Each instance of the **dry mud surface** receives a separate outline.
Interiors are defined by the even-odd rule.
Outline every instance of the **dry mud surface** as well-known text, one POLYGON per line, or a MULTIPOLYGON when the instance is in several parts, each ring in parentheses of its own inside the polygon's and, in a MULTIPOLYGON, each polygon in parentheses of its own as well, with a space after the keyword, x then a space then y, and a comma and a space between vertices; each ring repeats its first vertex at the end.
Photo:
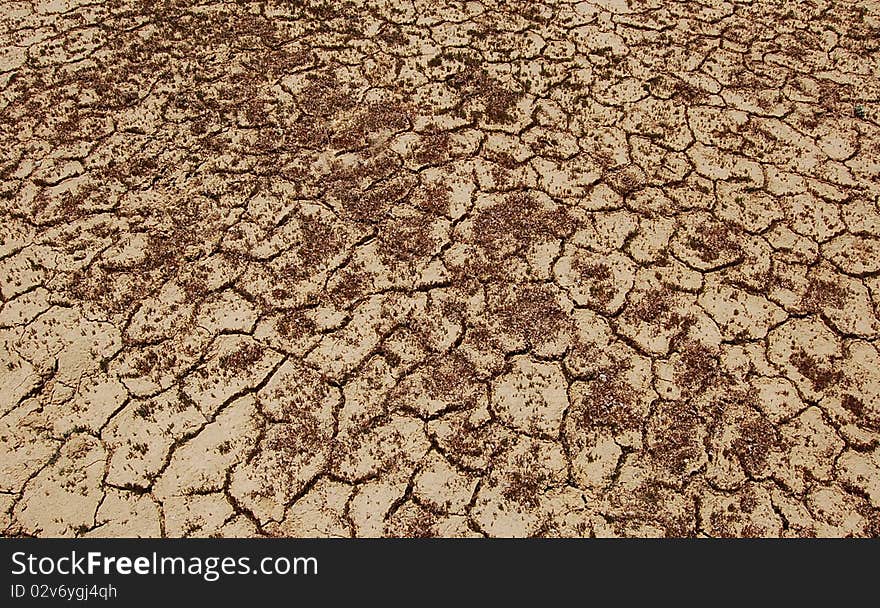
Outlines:
POLYGON ((880 536, 880 53, 879 5, 868 1, 597 1, 156 2, 0 2, 0 528, 6 536, 880 536))

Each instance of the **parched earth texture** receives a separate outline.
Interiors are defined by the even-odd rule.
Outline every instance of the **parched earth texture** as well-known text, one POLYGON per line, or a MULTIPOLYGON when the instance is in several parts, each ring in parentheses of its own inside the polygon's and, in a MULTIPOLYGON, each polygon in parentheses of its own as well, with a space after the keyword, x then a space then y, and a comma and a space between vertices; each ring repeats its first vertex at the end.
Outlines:
POLYGON ((510 1, 232 2, 36 0, 0 3, 0 528, 4 536, 879 536, 880 514, 880 11, 874 1, 510 1))

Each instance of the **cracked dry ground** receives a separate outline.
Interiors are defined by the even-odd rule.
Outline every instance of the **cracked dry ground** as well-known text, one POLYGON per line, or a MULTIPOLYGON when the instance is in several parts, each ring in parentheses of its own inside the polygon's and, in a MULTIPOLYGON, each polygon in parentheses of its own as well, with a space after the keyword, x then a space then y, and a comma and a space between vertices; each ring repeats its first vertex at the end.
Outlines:
POLYGON ((37 0, 1 3, 0 188, 0 527, 5 535, 52 536, 880 536, 880 112, 880 16, 873 2, 686 1, 500 2, 78 2, 37 0))

